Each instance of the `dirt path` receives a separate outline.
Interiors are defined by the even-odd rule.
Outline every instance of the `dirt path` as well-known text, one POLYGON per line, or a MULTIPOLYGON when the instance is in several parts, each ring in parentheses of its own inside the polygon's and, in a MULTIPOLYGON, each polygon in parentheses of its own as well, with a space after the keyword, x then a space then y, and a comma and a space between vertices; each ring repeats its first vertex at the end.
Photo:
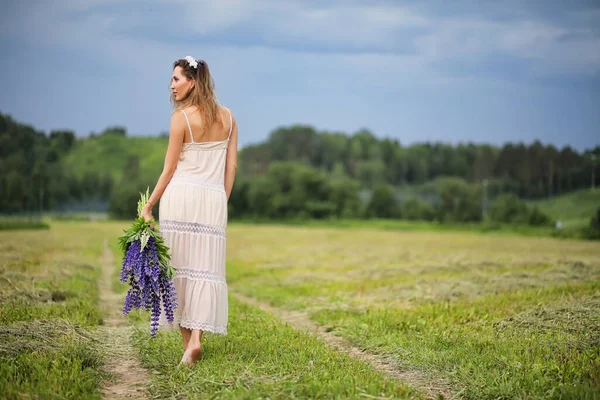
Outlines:
POLYGON ((276 308, 252 298, 230 291, 231 294, 241 301, 258 307, 278 317, 298 330, 307 331, 321 338, 329 345, 337 350, 368 363, 376 370, 384 373, 391 377, 422 391, 425 396, 430 399, 439 399, 441 394, 443 399, 453 399, 457 398, 447 383, 439 379, 433 379, 426 376, 422 371, 399 370, 395 367, 392 360, 381 355, 372 354, 352 345, 347 339, 337 336, 330 332, 326 332, 324 327, 310 320, 306 312, 292 311, 276 308))
POLYGON ((108 246, 108 242, 105 238, 103 255, 101 259, 102 273, 100 284, 100 297, 104 320, 104 325, 99 330, 103 346, 107 353, 107 370, 114 375, 114 380, 105 382, 101 391, 104 399, 146 399, 147 395, 145 386, 150 380, 147 371, 141 366, 129 341, 133 329, 127 325, 121 312, 125 295, 113 292, 112 287, 113 274, 116 272, 114 255, 108 246))

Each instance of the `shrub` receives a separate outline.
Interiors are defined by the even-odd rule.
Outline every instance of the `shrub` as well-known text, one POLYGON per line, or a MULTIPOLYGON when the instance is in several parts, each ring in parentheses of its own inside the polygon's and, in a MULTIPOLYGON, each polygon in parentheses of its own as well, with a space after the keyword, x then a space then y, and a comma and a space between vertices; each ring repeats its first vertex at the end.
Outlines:
POLYGON ((395 218, 400 217, 400 211, 393 188, 387 185, 380 184, 375 187, 371 198, 367 206, 365 213, 367 218, 395 218))
POLYGON ((481 206, 482 200, 482 191, 479 185, 468 184, 464 179, 455 177, 445 177, 436 179, 433 183, 435 187, 435 192, 439 200, 436 210, 438 219, 442 222, 476 222, 481 220, 482 216, 481 206))
POLYGON ((520 200, 515 194, 504 194, 497 197, 490 209, 490 219, 495 222, 521 224, 525 224, 535 226, 548 226, 553 224, 552 218, 542 212, 536 207, 530 209, 524 201, 520 200))
MULTIPOLYGON (((152 184, 138 180, 130 182, 123 182, 114 188, 108 207, 108 211, 111 218, 120 219, 133 219, 137 217, 137 202, 139 199, 141 191, 142 193, 148 186, 152 191, 152 184)), ((157 218, 159 208, 160 200, 154 205, 153 212, 154 217, 157 218)))
POLYGON ((540 211, 537 207, 533 207, 529 214, 528 220, 528 224, 534 226, 549 226, 553 225, 552 219, 546 214, 540 211))
POLYGON ((523 224, 528 223, 529 212, 526 204, 513 194, 504 194, 497 197, 492 204, 490 208, 489 215, 492 221, 507 223, 519 223, 523 224))
POLYGON ((430 221, 435 218, 435 211, 432 205, 426 201, 420 198, 415 197, 405 200, 401 205, 401 214, 403 219, 414 220, 425 220, 430 221))
POLYGON ((589 239, 596 239, 594 240, 600 239, 600 208, 598 208, 595 215, 591 217, 589 225, 586 232, 585 233, 585 237, 589 239))

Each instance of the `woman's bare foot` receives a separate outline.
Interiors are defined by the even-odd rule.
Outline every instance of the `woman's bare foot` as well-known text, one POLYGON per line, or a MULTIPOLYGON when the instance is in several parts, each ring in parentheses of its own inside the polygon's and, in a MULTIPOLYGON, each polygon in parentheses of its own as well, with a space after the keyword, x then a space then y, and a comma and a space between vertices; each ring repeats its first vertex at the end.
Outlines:
POLYGON ((185 349, 184 353, 180 362, 180 365, 191 365, 189 359, 189 353, 186 348, 186 351, 185 349))
POLYGON ((180 364, 184 364, 189 366, 193 366, 197 361, 201 354, 201 343, 189 343, 186 350, 183 355, 180 364))
POLYGON ((192 365, 196 363, 201 354, 201 345, 198 341, 198 343, 194 343, 190 341, 190 343, 188 343, 188 348, 187 350, 189 353, 191 364, 192 365))

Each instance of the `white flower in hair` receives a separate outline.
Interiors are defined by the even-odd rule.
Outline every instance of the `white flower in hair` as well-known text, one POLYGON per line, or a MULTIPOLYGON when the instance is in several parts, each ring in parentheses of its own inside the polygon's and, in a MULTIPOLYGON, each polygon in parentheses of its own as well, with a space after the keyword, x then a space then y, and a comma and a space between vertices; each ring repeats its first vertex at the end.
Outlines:
POLYGON ((197 68, 198 63, 197 62, 192 56, 187 56, 184 58, 187 62, 188 60, 189 65, 194 68, 197 68))

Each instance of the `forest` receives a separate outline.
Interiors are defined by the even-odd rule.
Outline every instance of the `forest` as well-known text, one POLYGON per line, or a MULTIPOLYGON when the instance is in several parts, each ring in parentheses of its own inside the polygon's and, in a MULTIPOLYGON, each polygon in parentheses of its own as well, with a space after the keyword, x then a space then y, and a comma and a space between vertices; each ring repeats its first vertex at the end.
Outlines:
MULTIPOLYGON (((236 219, 280 219, 383 218, 449 222, 476 222, 484 220, 534 225, 552 225, 551 217, 526 204, 526 200, 542 199, 598 185, 600 146, 580 152, 568 146, 560 148, 537 141, 530 143, 506 143, 500 147, 488 144, 461 143, 454 145, 439 142, 404 145, 396 139, 380 138, 366 128, 350 134, 317 130, 309 125, 295 125, 275 128, 263 142, 246 146, 239 150, 238 173, 229 205, 230 217, 236 219)), ((167 137, 130 137, 124 127, 114 126, 82 138, 67 130, 44 132, 14 120, 8 115, 0 114, 0 214, 79 210, 107 211, 115 218, 134 217, 136 200, 146 187, 152 189, 161 170, 167 143, 167 137)))

